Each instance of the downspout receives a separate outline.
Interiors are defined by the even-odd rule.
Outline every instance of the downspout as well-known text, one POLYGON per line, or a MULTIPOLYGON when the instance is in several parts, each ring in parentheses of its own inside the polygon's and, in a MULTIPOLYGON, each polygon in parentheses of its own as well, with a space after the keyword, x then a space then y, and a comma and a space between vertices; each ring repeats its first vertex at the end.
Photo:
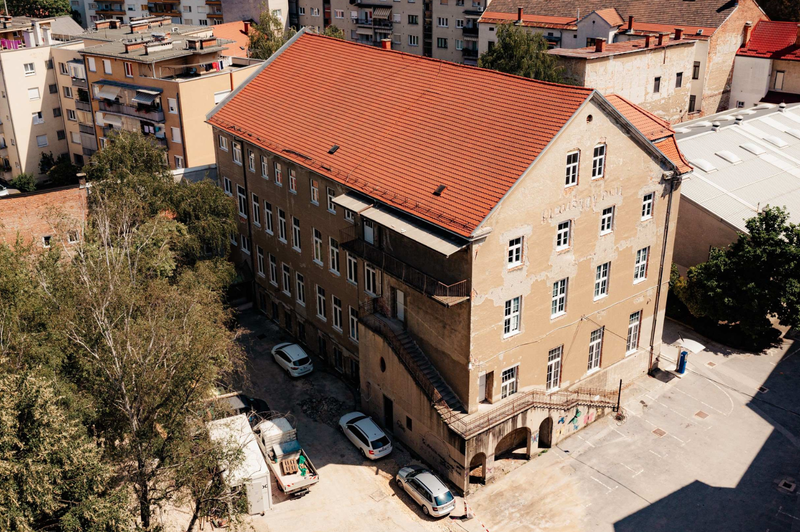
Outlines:
MULTIPOLYGON (((658 281, 655 298, 653 320, 651 328, 650 351, 649 353, 648 374, 653 370, 654 348, 658 312, 662 287, 666 253, 668 243, 669 231, 673 193, 677 177, 674 173, 669 179, 669 191, 667 209, 665 219, 665 226, 659 270, 658 281)), ((656 357, 656 364, 658 361, 658 357, 656 357)))

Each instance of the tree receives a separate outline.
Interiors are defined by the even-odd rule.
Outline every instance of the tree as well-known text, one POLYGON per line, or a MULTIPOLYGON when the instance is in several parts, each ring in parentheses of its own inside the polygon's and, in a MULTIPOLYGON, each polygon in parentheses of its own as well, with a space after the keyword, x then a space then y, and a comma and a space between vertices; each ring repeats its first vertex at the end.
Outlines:
POLYGON ((41 17, 53 17, 63 15, 68 15, 72 12, 70 0, 7 0, 7 5, 9 13, 14 16, 41 17))
POLYGON ((31 192, 35 191, 36 187, 36 178, 32 174, 26 173, 20 173, 18 176, 10 181, 10 185, 14 188, 18 189, 22 192, 31 192))
POLYGON ((782 208, 769 207, 746 222, 747 232, 740 234, 738 240, 725 249, 712 249, 708 261, 690 268, 685 280, 671 279, 674 291, 694 316, 738 325, 744 334, 756 342, 766 337, 771 329, 770 316, 776 317, 783 326, 800 327, 800 227, 788 222, 788 213, 782 208))
POLYGON ((800 4, 795 0, 762 0, 757 3, 772 20, 781 21, 787 21, 800 22, 800 4))
POLYGON ((325 36, 340 39, 345 39, 345 34, 344 30, 340 29, 335 25, 330 25, 325 28, 323 34, 325 36))
POLYGON ((269 10, 264 10, 261 14, 258 22, 251 27, 249 38, 249 56, 258 59, 267 59, 271 56, 284 44, 296 34, 296 31, 292 28, 285 29, 285 25, 277 16, 272 14, 269 10))
POLYGON ((481 55, 478 61, 478 66, 507 73, 539 80, 560 83, 564 82, 560 67, 556 57, 547 53, 548 43, 540 33, 527 31, 525 28, 512 24, 497 25, 497 41, 494 47, 481 55))
POLYGON ((62 154, 55 158, 51 152, 42 154, 39 165, 40 173, 47 175, 51 185, 56 186, 62 186, 77 183, 78 181, 77 174, 79 171, 78 167, 72 164, 68 154, 62 154))

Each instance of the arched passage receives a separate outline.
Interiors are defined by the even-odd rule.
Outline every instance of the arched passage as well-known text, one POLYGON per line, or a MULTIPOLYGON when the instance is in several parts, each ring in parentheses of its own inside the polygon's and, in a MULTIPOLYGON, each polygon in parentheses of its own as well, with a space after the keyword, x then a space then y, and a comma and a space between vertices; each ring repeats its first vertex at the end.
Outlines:
POLYGON ((486 480, 486 454, 481 452, 473 456, 470 462, 469 469, 469 483, 478 483, 485 484, 486 480))
POLYGON ((538 440, 538 448, 550 448, 552 443, 553 423, 552 418, 548 416, 541 423, 539 427, 538 440))
POLYGON ((524 459, 530 459, 531 431, 528 427, 520 427, 510 432, 499 441, 495 448, 495 459, 500 458, 504 455, 509 458, 513 458, 522 457, 518 451, 524 449, 524 459))

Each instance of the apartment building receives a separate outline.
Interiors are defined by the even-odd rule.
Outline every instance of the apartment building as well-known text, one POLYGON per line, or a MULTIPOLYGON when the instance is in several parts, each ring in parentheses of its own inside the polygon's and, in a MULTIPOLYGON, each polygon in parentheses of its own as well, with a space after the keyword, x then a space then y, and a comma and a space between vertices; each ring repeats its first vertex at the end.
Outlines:
MULTIPOLYGON (((479 21, 479 54, 485 51, 496 42, 497 24, 514 23, 544 35, 554 47, 571 49, 593 47, 597 39, 605 39, 607 44, 644 39, 648 36, 656 40, 661 35, 675 36, 676 27, 681 30, 682 37, 695 41, 695 55, 679 71, 692 74, 688 90, 695 102, 690 112, 688 102, 682 106, 685 110, 677 121, 685 120, 727 109, 729 104, 733 62, 746 34, 753 25, 768 18, 754 0, 731 2, 724 0, 666 0, 662 2, 636 2, 625 0, 612 0, 598 10, 595 0, 580 0, 568 2, 553 2, 542 0, 493 0, 479 21)), ((643 85, 654 86, 656 74, 643 85)), ((638 105, 648 105, 646 100, 633 100, 638 105)), ((615 92, 623 92, 617 86, 615 92)))
POLYGON ((478 35, 477 21, 487 4, 487 0, 377 0, 373 2, 342 0, 296 0, 291 6, 290 24, 297 27, 309 27, 319 31, 332 24, 343 30, 346 39, 363 44, 378 46, 389 41, 393 49, 443 60, 473 64, 477 63, 478 35))
POLYGON ((288 0, 271 0, 267 2, 255 0, 226 0, 224 6, 222 0, 150 0, 145 2, 126 0, 72 0, 82 2, 87 27, 92 27, 94 22, 111 19, 118 20, 123 23, 128 23, 138 18, 153 16, 167 16, 171 18, 171 22, 176 24, 210 26, 243 20, 258 20, 260 13, 265 9, 280 12, 283 19, 288 20, 289 9, 288 0))
POLYGON ((515 448, 548 447, 606 412, 616 402, 618 386, 647 371, 658 358, 678 204, 677 177, 691 169, 680 156, 669 125, 619 98, 627 117, 596 90, 556 85, 346 42, 303 31, 207 117, 213 127, 220 184, 238 208, 238 234, 231 235, 233 261, 245 277, 251 272, 256 306, 345 376, 359 384, 362 408, 465 492, 472 476, 491 477, 494 456, 515 448), (352 98, 354 89, 380 85, 381 92, 369 100, 352 98), (297 98, 281 97, 291 82, 297 98), (271 115, 281 119, 263 120, 266 101, 271 115))
MULTIPOLYGON (((173 24, 168 17, 150 17, 125 25, 113 20, 99 21, 95 26, 95 31, 85 36, 82 49, 77 50, 81 62, 59 62, 58 71, 65 85, 72 82, 73 90, 62 89, 62 97, 73 100, 66 107, 76 106, 82 111, 90 111, 92 116, 78 115, 76 121, 81 134, 89 135, 92 128, 99 148, 103 147, 106 138, 116 130, 125 129, 150 135, 166 149, 170 166, 177 174, 213 172, 215 161, 211 128, 205 121, 205 114, 250 75, 261 61, 223 55, 230 41, 214 37, 213 28, 173 24)), ((70 143, 71 150, 78 149, 70 143)))

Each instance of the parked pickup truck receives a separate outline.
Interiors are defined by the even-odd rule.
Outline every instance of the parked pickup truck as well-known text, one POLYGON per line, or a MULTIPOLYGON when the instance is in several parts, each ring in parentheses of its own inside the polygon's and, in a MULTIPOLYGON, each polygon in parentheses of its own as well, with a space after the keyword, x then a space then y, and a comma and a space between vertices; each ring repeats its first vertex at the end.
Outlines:
POLYGON ((320 480, 317 471, 298 441, 296 435, 296 430, 286 418, 281 417, 260 422, 254 429, 258 442, 280 490, 289 495, 297 497, 307 494, 311 486, 320 480))

